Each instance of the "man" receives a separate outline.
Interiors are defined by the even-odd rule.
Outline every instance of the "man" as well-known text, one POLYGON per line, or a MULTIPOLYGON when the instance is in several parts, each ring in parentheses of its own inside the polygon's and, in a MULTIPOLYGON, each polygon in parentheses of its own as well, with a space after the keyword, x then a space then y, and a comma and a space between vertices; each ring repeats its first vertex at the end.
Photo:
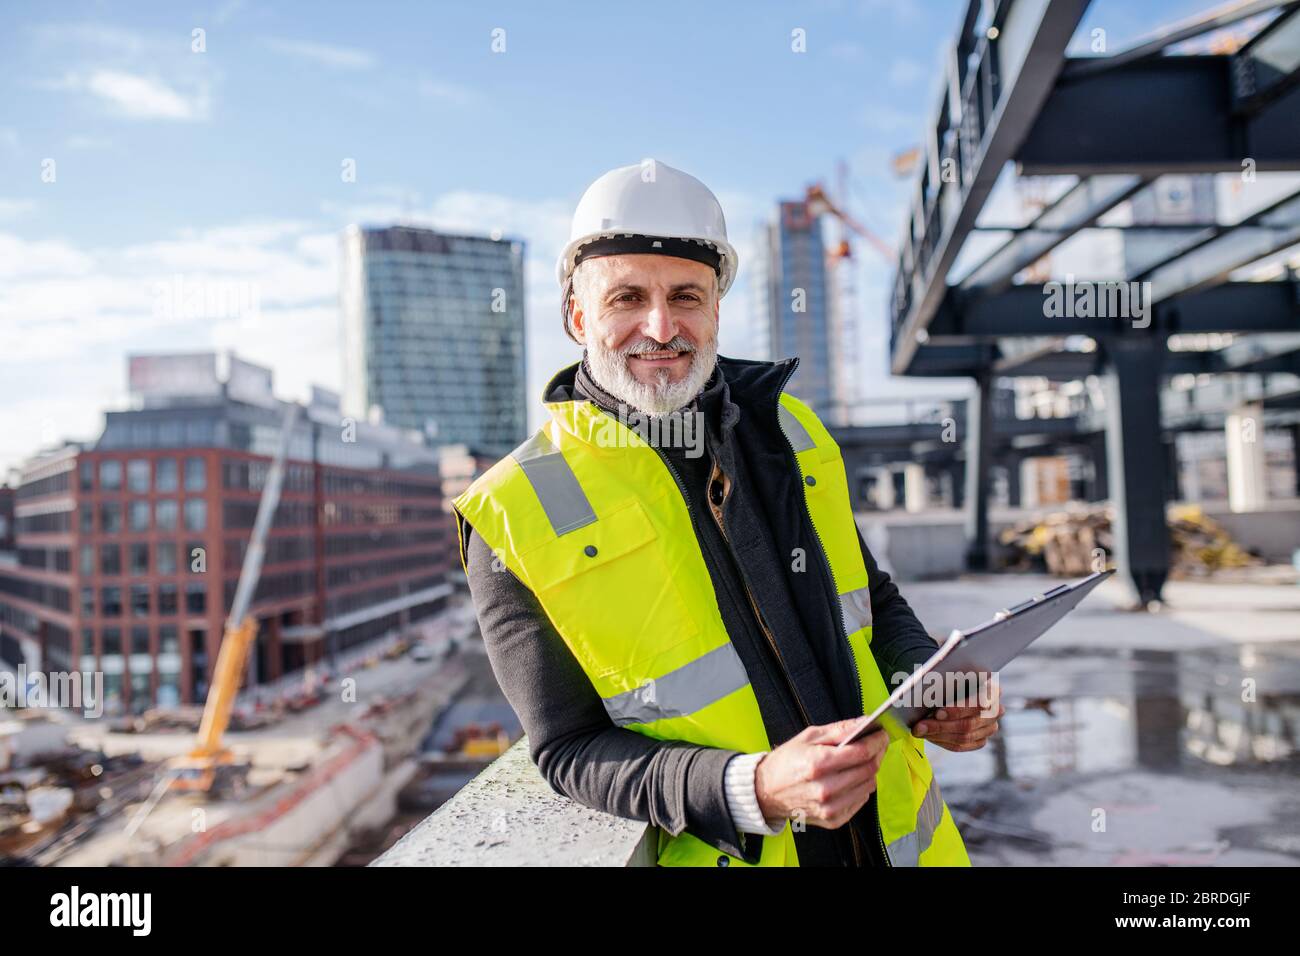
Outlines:
POLYGON ((492 668, 529 737, 531 755, 552 788, 586 805, 659 826, 660 865, 969 865, 961 839, 939 793, 920 738, 955 751, 981 747, 998 723, 975 708, 946 708, 910 732, 897 723, 837 750, 852 721, 888 696, 884 676, 909 671, 937 648, 886 574, 880 571, 853 523, 842 459, 830 435, 809 408, 783 392, 798 359, 773 364, 717 357, 719 303, 735 276, 737 262, 720 205, 703 183, 666 165, 649 161, 602 175, 582 197, 558 268, 566 333, 585 347, 583 361, 558 373, 544 390, 550 421, 454 501, 466 569, 492 668), (644 432, 646 422, 678 425, 644 432))

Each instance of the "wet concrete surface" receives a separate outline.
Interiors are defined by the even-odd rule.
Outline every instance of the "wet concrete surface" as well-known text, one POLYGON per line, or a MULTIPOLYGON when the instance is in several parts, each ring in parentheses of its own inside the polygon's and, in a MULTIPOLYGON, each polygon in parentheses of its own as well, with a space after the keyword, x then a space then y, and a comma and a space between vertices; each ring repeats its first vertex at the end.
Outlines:
MULTIPOLYGON (((926 747, 975 865, 1296 865, 1300 860, 1300 588, 1173 582, 1170 606, 1155 615, 1125 611, 1120 590, 1099 591, 1000 675, 1005 714, 993 742, 975 753, 951 753, 931 744, 926 747)), ((1060 582, 1046 577, 998 575, 942 583, 902 584, 904 594, 935 636, 988 619, 993 612, 1060 582)))

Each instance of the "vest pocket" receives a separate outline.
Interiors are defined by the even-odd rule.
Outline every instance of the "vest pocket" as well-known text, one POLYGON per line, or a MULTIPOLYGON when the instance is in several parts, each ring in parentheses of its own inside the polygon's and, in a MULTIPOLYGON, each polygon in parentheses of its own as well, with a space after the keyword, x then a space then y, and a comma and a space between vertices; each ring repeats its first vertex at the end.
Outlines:
POLYGON ((657 532, 640 501, 635 501, 579 529, 554 538, 520 556, 527 581, 602 696, 624 691, 681 663, 671 651, 701 633, 662 555, 657 532))

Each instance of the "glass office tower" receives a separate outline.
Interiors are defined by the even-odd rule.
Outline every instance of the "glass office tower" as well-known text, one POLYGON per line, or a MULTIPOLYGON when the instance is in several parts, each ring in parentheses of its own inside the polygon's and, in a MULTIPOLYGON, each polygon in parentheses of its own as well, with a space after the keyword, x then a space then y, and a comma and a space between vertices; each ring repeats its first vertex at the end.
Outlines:
POLYGON ((386 423, 422 430, 436 444, 463 444, 486 454, 504 455, 526 438, 523 242, 505 239, 452 235, 406 226, 363 228, 353 226, 344 233, 341 284, 341 307, 344 329, 344 400, 349 413, 366 416, 378 405, 386 423))

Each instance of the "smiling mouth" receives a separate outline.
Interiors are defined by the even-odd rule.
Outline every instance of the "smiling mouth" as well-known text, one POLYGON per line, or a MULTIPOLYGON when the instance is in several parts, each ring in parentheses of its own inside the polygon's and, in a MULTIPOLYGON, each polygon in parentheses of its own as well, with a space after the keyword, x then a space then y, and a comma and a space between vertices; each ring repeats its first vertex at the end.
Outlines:
POLYGON ((631 357, 640 360, 648 362, 670 362, 689 354, 685 351, 677 350, 657 350, 659 351, 645 352, 632 355, 631 357))

